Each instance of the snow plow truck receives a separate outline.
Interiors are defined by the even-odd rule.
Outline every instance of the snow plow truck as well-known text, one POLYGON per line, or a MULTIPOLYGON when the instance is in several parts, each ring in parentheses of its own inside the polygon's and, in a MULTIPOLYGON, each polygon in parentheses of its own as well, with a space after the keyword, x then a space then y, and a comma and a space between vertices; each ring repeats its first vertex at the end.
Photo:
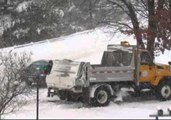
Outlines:
POLYGON ((171 100, 171 62, 168 63, 168 65, 160 64, 155 64, 152 59, 148 51, 147 50, 138 48, 137 46, 131 45, 130 46, 128 42, 124 41, 117 45, 109 44, 106 51, 104 51, 101 61, 101 64, 91 64, 88 62, 84 62, 74 61, 66 59, 62 60, 50 60, 53 64, 51 71, 49 71, 49 75, 47 75, 46 80, 47 85, 48 89, 48 97, 52 97, 57 94, 61 100, 72 100, 77 101, 81 100, 86 103, 93 106, 107 106, 110 102, 116 95, 118 88, 126 87, 133 88, 135 92, 140 91, 144 89, 149 89, 155 91, 155 95, 161 100, 171 100))

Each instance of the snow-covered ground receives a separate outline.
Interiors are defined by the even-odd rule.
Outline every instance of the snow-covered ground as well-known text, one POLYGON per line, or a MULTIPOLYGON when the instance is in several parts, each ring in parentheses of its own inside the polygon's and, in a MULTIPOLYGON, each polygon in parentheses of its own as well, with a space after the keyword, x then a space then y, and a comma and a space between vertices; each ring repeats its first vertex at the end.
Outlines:
MULTIPOLYGON (((40 106, 39 117, 42 119, 71 119, 75 118, 80 119, 86 118, 107 119, 115 118, 116 119, 124 119, 128 118, 137 119, 153 119, 148 116, 151 114, 155 114, 158 108, 163 108, 164 112, 167 113, 167 108, 171 105, 171 101, 163 102, 161 102, 152 98, 149 100, 144 99, 140 100, 130 101, 126 101, 120 104, 115 104, 117 103, 112 102, 106 107, 90 107, 85 105, 81 103, 74 103, 70 102, 60 101, 57 97, 51 100, 46 97, 47 93, 47 89, 41 89, 40 92, 40 106)), ((25 106, 18 111, 14 113, 10 114, 5 117, 7 119, 12 119, 10 118, 17 119, 35 119, 36 117, 36 96, 34 95, 30 98, 30 102, 25 106)))
MULTIPOLYGON (((43 41, 24 45, 16 46, 4 49, 3 51, 13 50, 17 52, 32 52, 32 61, 43 59, 63 59, 65 58, 75 60, 84 61, 88 61, 92 63, 100 63, 103 51, 106 50, 107 44, 119 44, 121 41, 126 40, 135 45, 136 43, 133 37, 119 34, 116 34, 114 37, 112 34, 105 31, 105 28, 97 28, 97 29, 76 33, 71 35, 53 39, 43 41)), ((49 102, 47 97, 47 89, 41 89, 40 94, 40 118, 49 119, 79 118, 98 118, 96 119, 105 118, 132 118, 146 119, 144 118, 150 119, 149 115, 155 113, 158 107, 164 108, 165 110, 171 105, 171 101, 161 102, 152 98, 153 99, 147 100, 136 100, 133 102, 125 100, 122 104, 118 104, 111 102, 109 106, 105 107, 101 107, 93 108, 86 106, 81 103, 74 103, 59 101, 57 97, 53 102, 49 102)), ((35 94, 30 96, 28 104, 23 107, 14 113, 3 116, 7 119, 11 118, 16 119, 32 119, 36 118, 36 98, 35 94)), ((166 51, 164 55, 158 56, 155 60, 156 62, 168 64, 166 63, 171 59, 171 51, 166 51)))

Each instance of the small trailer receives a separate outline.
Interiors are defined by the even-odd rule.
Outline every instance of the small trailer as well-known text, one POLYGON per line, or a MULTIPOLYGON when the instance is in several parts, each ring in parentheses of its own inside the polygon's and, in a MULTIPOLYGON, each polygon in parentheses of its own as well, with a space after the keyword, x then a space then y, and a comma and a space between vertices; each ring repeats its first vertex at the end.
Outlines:
POLYGON ((142 49, 138 49, 137 46, 130 46, 127 42, 123 42, 119 45, 114 45, 112 44, 107 46, 107 50, 103 54, 101 64, 93 64, 93 65, 88 62, 83 62, 68 60, 67 59, 61 60, 53 60, 53 65, 49 75, 47 75, 46 80, 47 85, 48 89, 48 97, 53 97, 51 96, 57 95, 63 100, 72 100, 77 101, 81 100, 93 106, 104 106, 108 105, 111 100, 116 94, 119 88, 126 87, 133 88, 135 92, 141 91, 143 89, 149 89, 154 90, 157 97, 162 100, 171 100, 171 63, 169 62, 170 66, 161 64, 155 64, 152 60, 147 50, 142 49))

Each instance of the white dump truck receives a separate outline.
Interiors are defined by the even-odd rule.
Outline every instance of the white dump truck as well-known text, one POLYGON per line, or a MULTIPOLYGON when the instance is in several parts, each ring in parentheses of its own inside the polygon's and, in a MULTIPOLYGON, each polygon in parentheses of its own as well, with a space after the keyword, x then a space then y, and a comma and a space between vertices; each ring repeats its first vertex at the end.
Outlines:
POLYGON ((171 65, 154 64, 147 50, 139 49, 135 46, 131 46, 126 42, 122 42, 122 45, 108 45, 106 51, 104 51, 101 62, 101 64, 97 64, 92 65, 88 62, 83 62, 68 60, 67 59, 61 60, 53 60, 53 65, 49 75, 47 75, 46 80, 47 85, 48 89, 48 97, 53 97, 51 96, 57 95, 63 100, 74 100, 76 101, 81 100, 91 105, 96 106, 104 106, 108 105, 111 100, 116 94, 118 88, 125 87, 132 87, 135 91, 139 91, 143 89, 147 89, 155 90, 156 96, 162 100, 169 100, 171 97, 171 65))

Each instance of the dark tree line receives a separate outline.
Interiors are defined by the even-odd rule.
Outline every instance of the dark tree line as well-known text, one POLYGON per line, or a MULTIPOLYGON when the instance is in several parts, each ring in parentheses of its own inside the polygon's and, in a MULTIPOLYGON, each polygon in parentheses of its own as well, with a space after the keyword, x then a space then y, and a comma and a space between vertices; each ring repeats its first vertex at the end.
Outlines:
POLYGON ((76 32, 94 28, 98 26, 108 24, 113 25, 115 29, 120 31, 126 34, 132 34, 134 35, 139 47, 147 48, 150 52, 154 59, 154 51, 160 51, 164 52, 165 49, 170 49, 171 43, 171 25, 171 0, 4 0, 4 7, 1 6, 1 27, 3 28, 3 32, 0 39, 1 43, 3 43, 0 47, 4 47, 38 41, 51 38, 58 37, 64 35, 70 34, 76 32), (8 20, 4 20, 4 18, 8 18, 8 20))
POLYGON ((8 27, 6 21, 1 20, 1 25, 4 29, 3 33, 1 37, 1 41, 5 44, 1 44, 1 47, 4 47, 31 42, 57 37, 88 29, 91 29, 98 26, 107 19, 109 15, 112 19, 112 17, 116 17, 114 18, 118 20, 121 15, 116 15, 116 14, 112 7, 109 8, 105 6, 104 1, 98 0, 7 0, 6 4, 10 5, 10 10, 9 10, 7 6, 3 11, 1 11, 2 16, 7 16, 11 19, 10 20, 8 27), (4 11, 9 11, 8 10, 11 12, 6 12, 4 11), (23 10, 22 8, 23 5, 23 10))

